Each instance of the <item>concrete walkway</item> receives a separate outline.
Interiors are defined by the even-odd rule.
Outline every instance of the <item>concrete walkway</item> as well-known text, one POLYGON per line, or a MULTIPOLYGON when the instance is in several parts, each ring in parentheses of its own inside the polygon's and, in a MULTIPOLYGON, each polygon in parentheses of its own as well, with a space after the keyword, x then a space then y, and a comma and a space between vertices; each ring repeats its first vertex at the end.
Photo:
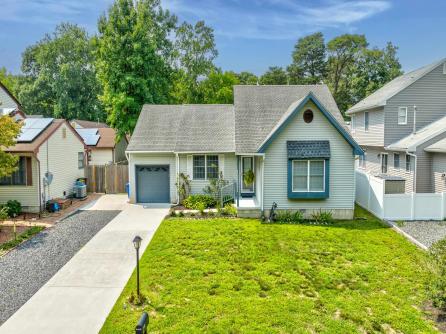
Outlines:
POLYGON ((92 210, 116 210, 119 206, 124 210, 110 222, 97 234, 24 305, 0 327, 0 333, 44 333, 48 334, 57 333, 81 333, 85 334, 98 332, 129 278, 135 267, 135 251, 133 247, 132 240, 135 235, 140 235, 143 239, 140 254, 143 253, 162 220, 168 213, 168 208, 150 208, 142 206, 126 204, 126 196, 118 195, 105 195, 87 209, 92 210))

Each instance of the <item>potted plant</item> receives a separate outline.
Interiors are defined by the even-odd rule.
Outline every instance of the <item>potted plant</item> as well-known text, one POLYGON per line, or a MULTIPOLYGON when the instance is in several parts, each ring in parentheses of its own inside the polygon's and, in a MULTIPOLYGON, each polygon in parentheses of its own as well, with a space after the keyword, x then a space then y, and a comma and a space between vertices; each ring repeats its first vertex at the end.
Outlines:
POLYGON ((243 181, 246 187, 250 186, 254 183, 255 177, 254 172, 250 169, 251 170, 246 171, 243 176, 243 181))

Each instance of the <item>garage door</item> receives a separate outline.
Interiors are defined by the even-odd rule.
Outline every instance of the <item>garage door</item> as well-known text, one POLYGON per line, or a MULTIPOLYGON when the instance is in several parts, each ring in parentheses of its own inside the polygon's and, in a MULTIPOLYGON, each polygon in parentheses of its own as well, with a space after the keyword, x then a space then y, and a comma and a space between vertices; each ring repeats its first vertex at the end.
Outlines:
POLYGON ((151 165, 149 166, 145 165, 143 166, 136 166, 136 178, 137 202, 142 203, 170 203, 169 182, 169 165, 151 165))

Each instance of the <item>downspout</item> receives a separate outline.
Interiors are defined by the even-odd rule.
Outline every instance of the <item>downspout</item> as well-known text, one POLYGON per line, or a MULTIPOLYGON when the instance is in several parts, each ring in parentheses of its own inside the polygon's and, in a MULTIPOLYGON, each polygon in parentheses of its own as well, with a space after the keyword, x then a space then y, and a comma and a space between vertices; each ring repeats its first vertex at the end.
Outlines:
POLYGON ((414 114, 413 127, 413 134, 417 133, 416 132, 416 120, 417 106, 415 105, 413 106, 414 110, 414 114))
POLYGON ((264 207, 264 169, 265 157, 263 154, 262 158, 261 175, 261 180, 262 186, 261 184, 262 189, 261 198, 261 211, 263 215, 264 207))
POLYGON ((38 186, 39 204, 39 212, 40 214, 43 210, 42 209, 42 201, 41 184, 41 165, 40 161, 37 156, 36 154, 35 156, 36 161, 37 159, 38 167, 38 186))
POLYGON ((416 193, 417 175, 417 158, 416 154, 410 153, 407 151, 406 150, 406 154, 410 156, 414 157, 414 168, 413 185, 413 192, 416 193))
POLYGON ((179 155, 176 151, 175 155, 176 163, 176 178, 177 196, 177 200, 175 204, 178 205, 179 205, 180 201, 179 200, 179 167, 179 155))
POLYGON ((239 192, 241 179, 240 181, 240 157, 241 156, 237 155, 237 199, 236 197, 237 209, 239 206, 239 202, 240 194, 239 192))

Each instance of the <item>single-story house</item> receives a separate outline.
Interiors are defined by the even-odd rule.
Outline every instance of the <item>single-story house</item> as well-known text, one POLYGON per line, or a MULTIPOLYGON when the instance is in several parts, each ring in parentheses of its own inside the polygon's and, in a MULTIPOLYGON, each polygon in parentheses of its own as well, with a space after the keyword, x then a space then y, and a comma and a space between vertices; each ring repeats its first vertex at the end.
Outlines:
POLYGON ((5 203, 9 200, 18 200, 22 205, 24 212, 38 212, 43 209, 48 200, 56 198, 63 198, 72 193, 74 184, 77 178, 84 177, 85 157, 86 149, 82 139, 67 121, 62 119, 44 118, 25 118, 21 133, 15 145, 5 150, 19 156, 18 169, 11 176, 0 178, 0 203, 5 203))
POLYGON ((355 159, 357 155, 363 155, 363 151, 353 139, 327 86, 323 85, 253 86, 234 86, 234 105, 144 105, 128 147, 130 194, 131 203, 178 203, 179 195, 176 185, 180 172, 188 175, 191 181, 192 193, 202 193, 209 180, 222 174, 224 179, 235 185, 236 195, 235 202, 241 215, 245 212, 259 216, 263 213, 267 214, 273 203, 277 203, 277 210, 300 210, 307 216, 320 210, 332 212, 335 218, 348 219, 353 217, 355 194, 355 159))
POLYGON ((127 137, 123 137, 119 142, 116 142, 116 131, 104 123, 80 120, 73 120, 71 124, 79 135, 83 138, 85 144, 88 150, 88 165, 103 165, 126 162, 127 160, 125 152, 128 144, 128 140, 127 137))

